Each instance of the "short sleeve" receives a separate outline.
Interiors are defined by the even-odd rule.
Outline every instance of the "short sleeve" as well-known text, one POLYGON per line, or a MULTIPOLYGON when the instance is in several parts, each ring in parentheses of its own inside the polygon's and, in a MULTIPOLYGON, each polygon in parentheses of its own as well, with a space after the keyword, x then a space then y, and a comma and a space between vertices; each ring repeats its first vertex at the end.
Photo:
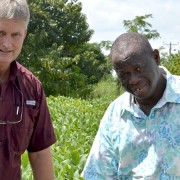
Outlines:
POLYGON ((38 87, 37 86, 37 91, 39 95, 38 102, 38 112, 35 118, 34 129, 29 145, 27 149, 30 152, 34 152, 42 150, 49 147, 50 146, 56 142, 56 138, 52 122, 47 104, 45 95, 42 87, 40 83, 38 87))

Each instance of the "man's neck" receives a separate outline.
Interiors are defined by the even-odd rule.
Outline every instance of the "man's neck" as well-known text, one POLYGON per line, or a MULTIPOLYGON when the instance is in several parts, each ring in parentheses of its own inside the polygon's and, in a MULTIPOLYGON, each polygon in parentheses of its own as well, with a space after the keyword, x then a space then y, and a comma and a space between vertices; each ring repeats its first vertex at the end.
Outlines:
POLYGON ((144 112, 146 115, 150 115, 149 114, 151 110, 157 103, 162 97, 164 93, 166 86, 166 78, 163 76, 162 75, 159 83, 158 91, 155 91, 159 93, 153 93, 155 94, 151 97, 145 100, 139 100, 135 98, 135 100, 134 98, 136 104, 140 106, 140 107, 144 112))

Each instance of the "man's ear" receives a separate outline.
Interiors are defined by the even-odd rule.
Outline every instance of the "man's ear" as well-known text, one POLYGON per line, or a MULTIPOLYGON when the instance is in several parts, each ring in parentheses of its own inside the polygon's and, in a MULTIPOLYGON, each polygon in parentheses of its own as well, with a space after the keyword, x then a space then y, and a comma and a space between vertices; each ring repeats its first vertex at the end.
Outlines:
POLYGON ((158 50, 156 49, 154 49, 153 53, 155 61, 159 67, 160 64, 160 55, 158 50))

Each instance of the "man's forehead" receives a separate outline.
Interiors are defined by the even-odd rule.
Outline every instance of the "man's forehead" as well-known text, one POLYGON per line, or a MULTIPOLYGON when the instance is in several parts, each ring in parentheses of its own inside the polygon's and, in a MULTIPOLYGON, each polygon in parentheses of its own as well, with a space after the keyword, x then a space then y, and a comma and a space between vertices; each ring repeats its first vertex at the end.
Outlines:
POLYGON ((10 19, 0 18, 0 31, 10 32, 14 33, 24 31, 26 31, 26 29, 24 25, 24 22, 21 20, 14 19, 10 19))
POLYGON ((118 62, 122 61, 123 62, 131 59, 137 55, 137 52, 129 50, 125 50, 124 52, 120 51, 116 51, 113 55, 112 53, 112 58, 116 61, 120 61, 118 62))
POLYGON ((115 65, 120 67, 121 66, 125 66, 129 65, 133 66, 137 66, 141 64, 142 66, 142 64, 146 64, 146 62, 147 56, 142 54, 134 53, 136 52, 130 52, 132 53, 123 54, 115 53, 112 57, 112 63, 115 65))

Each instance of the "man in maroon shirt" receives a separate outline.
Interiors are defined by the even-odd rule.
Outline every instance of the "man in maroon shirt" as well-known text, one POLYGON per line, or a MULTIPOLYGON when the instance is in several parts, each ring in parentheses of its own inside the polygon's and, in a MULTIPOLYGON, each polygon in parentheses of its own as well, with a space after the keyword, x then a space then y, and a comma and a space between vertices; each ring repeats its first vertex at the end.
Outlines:
POLYGON ((21 51, 26 34, 30 16, 28 6, 26 0, 0 0, 0 180, 21 180, 21 155, 27 150, 34 177, 35 180, 50 180, 54 179, 52 157, 50 147, 56 140, 54 131, 41 82, 28 70, 17 62, 16 59, 21 51))

